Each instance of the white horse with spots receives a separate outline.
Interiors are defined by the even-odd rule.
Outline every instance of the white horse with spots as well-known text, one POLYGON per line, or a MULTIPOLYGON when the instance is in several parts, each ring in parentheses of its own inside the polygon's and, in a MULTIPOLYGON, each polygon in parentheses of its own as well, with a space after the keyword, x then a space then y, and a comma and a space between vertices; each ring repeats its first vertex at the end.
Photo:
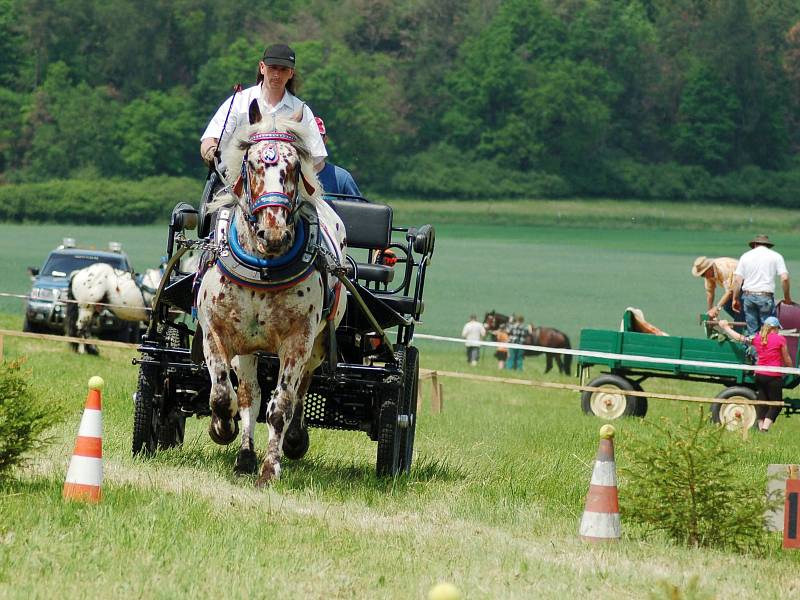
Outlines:
POLYGON ((276 353, 280 362, 277 384, 265 412, 270 437, 257 485, 265 485, 279 477, 285 434, 295 415, 302 419, 302 400, 308 390, 313 373, 326 356, 327 330, 332 336, 345 311, 345 297, 335 276, 321 272, 312 256, 323 246, 341 262, 345 251, 345 231, 341 220, 323 199, 304 138, 308 133, 295 116, 291 119, 263 119, 257 100, 250 105, 249 125, 239 130, 223 152, 223 164, 241 168, 218 204, 228 206, 219 210, 215 236, 219 245, 217 262, 204 273, 196 298, 198 323, 203 332, 203 349, 212 384, 210 395, 211 421, 208 432, 215 442, 228 445, 237 436, 236 410, 242 425, 241 446, 233 469, 240 474, 256 473, 258 466, 254 445, 254 428, 261 401, 256 352, 276 353), (228 371, 233 368, 239 382, 235 393, 228 371))
MULTIPOLYGON (((130 272, 117 269, 106 263, 97 263, 71 273, 66 318, 67 334, 74 337, 90 338, 91 324, 95 315, 107 307, 120 321, 135 322, 148 321, 148 309, 151 305, 154 293, 161 281, 161 269, 148 269, 143 275, 140 286, 130 272)), ((72 344, 74 349, 80 353, 96 353, 96 348, 83 344, 72 344)))

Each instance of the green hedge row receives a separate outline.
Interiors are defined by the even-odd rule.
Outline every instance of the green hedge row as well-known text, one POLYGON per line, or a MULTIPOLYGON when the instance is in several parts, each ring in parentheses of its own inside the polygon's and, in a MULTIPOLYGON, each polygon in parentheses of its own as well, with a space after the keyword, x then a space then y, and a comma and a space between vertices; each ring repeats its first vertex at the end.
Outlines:
POLYGON ((161 221, 168 217, 176 203, 183 200, 197 207, 204 184, 202 180, 161 176, 142 179, 137 181, 112 179, 84 180, 51 180, 45 182, 0 186, 0 221, 22 222, 27 221, 42 221, 96 224, 145 224, 161 221))

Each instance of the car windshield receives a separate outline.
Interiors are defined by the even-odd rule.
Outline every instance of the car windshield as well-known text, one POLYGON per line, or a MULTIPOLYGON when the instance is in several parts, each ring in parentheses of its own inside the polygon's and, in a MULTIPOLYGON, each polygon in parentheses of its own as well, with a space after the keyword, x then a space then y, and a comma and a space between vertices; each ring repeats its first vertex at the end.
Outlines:
POLYGON ((124 257, 101 257, 90 254, 63 254, 53 253, 49 257, 44 267, 41 272, 42 276, 65 277, 73 271, 78 270, 99 262, 105 262, 117 269, 125 270, 129 270, 128 264, 124 257))

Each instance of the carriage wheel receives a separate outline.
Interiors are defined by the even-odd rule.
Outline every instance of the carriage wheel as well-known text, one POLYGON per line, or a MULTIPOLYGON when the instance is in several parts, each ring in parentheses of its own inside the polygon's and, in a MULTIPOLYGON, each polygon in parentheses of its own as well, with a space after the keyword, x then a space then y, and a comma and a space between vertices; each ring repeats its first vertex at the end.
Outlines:
POLYGON ((624 395, 624 391, 634 391, 634 386, 630 380, 616 375, 602 375, 589 382, 588 387, 594 387, 603 388, 603 391, 595 392, 584 391, 581 396, 582 409, 585 414, 591 414, 606 420, 613 420, 625 416, 632 416, 637 414, 637 397, 624 395))
POLYGON ((405 350, 404 373, 404 383, 402 393, 402 414, 400 418, 401 431, 400 450, 400 463, 399 467, 402 472, 409 473, 412 464, 417 414, 417 401, 419 370, 419 353, 416 347, 410 346, 405 350))
MULTIPOLYGON (((711 418, 714 423, 722 423, 729 431, 737 431, 754 427, 757 422, 756 406, 746 404, 720 404, 716 403, 711 405, 711 418)), ((725 389, 716 396, 716 398, 734 400, 738 399, 749 400, 757 400, 757 393, 749 388, 741 386, 733 386, 725 389)))
POLYGON ((159 371, 151 365, 143 364, 140 367, 137 391, 134 397, 134 419, 132 451, 134 455, 143 454, 152 454, 157 449, 158 429, 156 419, 155 394, 156 379, 159 371))
MULTIPOLYGON (((164 413, 157 407, 153 407, 156 414, 154 418, 158 428, 158 447, 164 449, 182 446, 184 439, 186 417, 182 414, 173 397, 173 388, 167 379, 163 383, 163 401, 164 413)), ((164 334, 167 348, 180 348, 184 349, 188 347, 188 337, 175 327, 167 326, 164 334)))
POLYGON ((398 473, 400 466, 400 429, 398 423, 398 410, 397 403, 393 401, 386 401, 381 405, 379 416, 379 424, 377 450, 376 472, 378 476, 393 476, 398 473))

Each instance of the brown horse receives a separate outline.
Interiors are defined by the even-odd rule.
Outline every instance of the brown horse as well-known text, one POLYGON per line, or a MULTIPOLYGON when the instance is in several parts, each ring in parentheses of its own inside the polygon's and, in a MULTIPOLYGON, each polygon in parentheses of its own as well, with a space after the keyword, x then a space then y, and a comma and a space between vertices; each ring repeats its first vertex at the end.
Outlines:
MULTIPOLYGON (((566 334, 554 328, 544 327, 536 327, 530 324, 529 328, 530 332, 525 343, 527 345, 569 349, 571 348, 570 340, 566 334)), ((572 356, 568 354, 546 353, 546 364, 545 373, 551 371, 554 360, 559 371, 565 374, 569 374, 571 369, 572 356)), ((508 324, 509 317, 493 310, 485 314, 484 321, 484 326, 487 331, 495 331, 500 327, 508 324)), ((541 352, 530 350, 525 350, 525 356, 535 356, 541 354, 541 352)))

